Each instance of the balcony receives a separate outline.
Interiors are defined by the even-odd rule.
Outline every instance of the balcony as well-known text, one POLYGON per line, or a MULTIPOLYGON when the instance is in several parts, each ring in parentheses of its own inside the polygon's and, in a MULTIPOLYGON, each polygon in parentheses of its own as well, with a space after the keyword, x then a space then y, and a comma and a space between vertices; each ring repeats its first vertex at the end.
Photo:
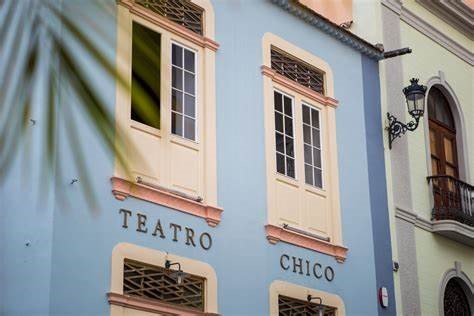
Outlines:
POLYGON ((433 195, 434 203, 432 214, 433 231, 440 234, 468 245, 474 246, 474 186, 448 175, 436 175, 427 178, 431 186, 433 195))

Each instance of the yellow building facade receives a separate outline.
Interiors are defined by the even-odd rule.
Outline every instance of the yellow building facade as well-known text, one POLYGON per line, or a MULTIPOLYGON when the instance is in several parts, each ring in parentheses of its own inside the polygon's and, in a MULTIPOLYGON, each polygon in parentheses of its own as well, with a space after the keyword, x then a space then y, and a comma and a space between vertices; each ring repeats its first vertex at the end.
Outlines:
POLYGON ((387 111, 403 123, 413 119, 408 113, 402 89, 409 84, 410 78, 419 78, 419 83, 427 87, 424 115, 417 129, 395 139, 390 150, 387 131, 385 148, 392 245, 396 291, 397 315, 469 315, 473 314, 474 248, 474 105, 474 47, 473 2, 465 1, 383 0, 379 1, 352 1, 352 22, 350 30, 371 42, 383 44, 385 52, 407 47, 413 51, 409 54, 384 60, 380 64, 380 72, 382 96, 382 128, 388 129, 387 111))

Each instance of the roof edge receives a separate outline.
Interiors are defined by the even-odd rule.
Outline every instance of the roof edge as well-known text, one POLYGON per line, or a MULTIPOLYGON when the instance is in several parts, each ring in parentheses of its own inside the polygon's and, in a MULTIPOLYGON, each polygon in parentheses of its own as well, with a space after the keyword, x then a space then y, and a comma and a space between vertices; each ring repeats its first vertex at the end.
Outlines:
POLYGON ((384 59, 383 54, 384 50, 368 42, 343 28, 305 6, 295 0, 270 0, 275 4, 306 22, 323 31, 338 40, 367 56, 370 58, 378 61, 384 59))

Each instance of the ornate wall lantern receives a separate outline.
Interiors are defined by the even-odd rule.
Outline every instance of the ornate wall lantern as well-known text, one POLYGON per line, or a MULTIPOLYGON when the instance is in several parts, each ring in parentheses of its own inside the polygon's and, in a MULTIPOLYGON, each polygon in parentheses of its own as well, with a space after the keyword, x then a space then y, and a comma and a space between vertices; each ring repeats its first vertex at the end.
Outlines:
POLYGON ((170 262, 172 261, 166 260, 165 264, 165 268, 169 270, 171 266, 176 265, 178 266, 178 270, 171 274, 171 277, 176 280, 178 285, 180 285, 186 275, 186 274, 181 268, 180 263, 176 262, 174 263, 170 262))
POLYGON ((313 295, 308 295, 307 298, 308 303, 311 303, 312 300, 318 300, 319 302, 315 304, 317 305, 316 310, 318 314, 314 316, 323 316, 324 314, 325 308, 323 304, 322 303, 322 299, 321 297, 311 296, 313 295))
POLYGON ((422 117, 424 113, 425 103, 425 96, 427 88, 426 86, 420 85, 418 83, 419 79, 412 78, 410 81, 411 84, 403 89, 403 92, 405 96, 409 114, 414 118, 414 121, 411 121, 405 124, 397 120, 397 118, 389 113, 387 115, 389 122, 388 130, 389 136, 389 147, 391 150, 393 141, 398 137, 400 137, 408 131, 414 131, 418 126, 420 117, 422 117))

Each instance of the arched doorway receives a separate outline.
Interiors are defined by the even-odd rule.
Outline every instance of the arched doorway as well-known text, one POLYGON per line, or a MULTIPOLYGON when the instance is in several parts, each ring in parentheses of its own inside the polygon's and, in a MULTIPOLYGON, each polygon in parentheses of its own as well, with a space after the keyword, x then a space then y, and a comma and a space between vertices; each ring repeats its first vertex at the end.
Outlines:
POLYGON ((471 310, 470 310, 468 298, 460 283, 455 278, 451 278, 446 285, 443 299, 444 305, 443 309, 444 313, 444 316, 471 316, 471 310))

